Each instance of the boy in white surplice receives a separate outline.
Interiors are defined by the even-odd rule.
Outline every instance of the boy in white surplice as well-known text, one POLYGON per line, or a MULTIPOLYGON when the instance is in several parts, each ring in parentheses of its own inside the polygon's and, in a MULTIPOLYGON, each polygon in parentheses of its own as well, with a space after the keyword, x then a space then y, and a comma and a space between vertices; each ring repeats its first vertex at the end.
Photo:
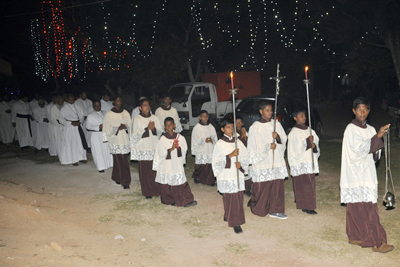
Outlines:
POLYGON ((181 207, 188 207, 197 205, 197 202, 195 201, 189 185, 187 182, 186 176, 184 170, 184 165, 186 161, 187 144, 185 138, 181 135, 174 132, 176 126, 173 118, 167 117, 164 122, 164 127, 166 131, 157 143, 153 163, 153 170, 158 172, 157 173, 155 181, 161 184, 161 203, 181 207))
POLYGON ((235 149, 235 139, 233 135, 234 131, 234 124, 232 120, 223 120, 221 124, 221 130, 224 134, 223 138, 217 142, 214 148, 212 162, 212 166, 214 174, 217 178, 217 183, 218 191, 223 195, 224 213, 224 220, 228 222, 228 226, 234 228, 234 232, 238 234, 243 232, 240 226, 245 223, 245 218, 243 204, 244 192, 245 188, 244 175, 248 171, 249 159, 246 147, 243 144, 240 140, 237 140, 237 149, 235 149), (238 156, 238 162, 236 162, 236 156, 238 156))

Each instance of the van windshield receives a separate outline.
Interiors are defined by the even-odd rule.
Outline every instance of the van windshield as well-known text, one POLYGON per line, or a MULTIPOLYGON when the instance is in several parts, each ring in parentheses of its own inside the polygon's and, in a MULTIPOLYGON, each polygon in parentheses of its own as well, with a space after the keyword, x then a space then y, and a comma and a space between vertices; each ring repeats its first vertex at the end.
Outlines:
POLYGON ((177 103, 187 102, 188 100, 188 98, 192 88, 192 85, 178 85, 170 88, 169 92, 170 96, 171 97, 173 102, 179 102, 177 103))

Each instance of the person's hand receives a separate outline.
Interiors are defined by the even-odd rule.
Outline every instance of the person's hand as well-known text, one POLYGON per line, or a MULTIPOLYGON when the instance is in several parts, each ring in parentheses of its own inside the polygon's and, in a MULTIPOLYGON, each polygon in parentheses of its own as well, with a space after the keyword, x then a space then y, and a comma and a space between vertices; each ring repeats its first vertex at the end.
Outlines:
POLYGON ((120 124, 119 128, 118 129, 118 130, 122 130, 126 129, 126 125, 124 124, 120 124))
POLYGON ((311 147, 313 150, 316 146, 315 143, 311 143, 311 147))
POLYGON ((80 124, 80 122, 71 122, 71 125, 75 126, 79 126, 80 124))
POLYGON ((234 149, 236 150, 232 150, 234 151, 229 154, 229 158, 231 158, 239 155, 239 149, 234 149))
POLYGON ((150 121, 148 125, 148 130, 150 131, 154 129, 155 127, 155 122, 154 121, 150 121))
POLYGON ((100 130, 102 130, 103 126, 103 124, 100 124, 99 127, 100 130))
POLYGON ((241 137, 240 135, 241 139, 242 139, 246 140, 247 138, 247 134, 246 136, 247 132, 246 130, 243 126, 241 129, 241 137))
POLYGON ((241 163, 239 162, 235 162, 236 168, 239 169, 241 168, 241 163))
POLYGON ((11 110, 7 110, 4 112, 8 113, 11 113, 11 110))
POLYGON ((46 117, 45 119, 44 117, 43 122, 49 123, 49 121, 46 117))
POLYGON ((313 136, 309 136, 310 143, 311 142, 315 141, 314 140, 313 136))
POLYGON ((174 141, 170 150, 171 151, 175 150, 174 149, 178 148, 178 144, 175 142, 174 141))
POLYGON ((270 149, 275 150, 276 148, 276 144, 275 143, 271 143, 271 145, 270 149))
POLYGON ((277 132, 273 132, 272 135, 273 139, 277 139, 278 137, 278 136, 277 132))
POLYGON ((388 124, 386 125, 381 127, 378 133, 377 134, 378 137, 381 138, 383 137, 384 133, 386 133, 388 130, 390 126, 390 124, 388 124))
POLYGON ((16 123, 14 122, 12 122, 12 126, 15 127, 16 127, 16 123))
POLYGON ((209 138, 206 138, 205 142, 208 143, 212 143, 212 141, 211 137, 207 137, 209 138))

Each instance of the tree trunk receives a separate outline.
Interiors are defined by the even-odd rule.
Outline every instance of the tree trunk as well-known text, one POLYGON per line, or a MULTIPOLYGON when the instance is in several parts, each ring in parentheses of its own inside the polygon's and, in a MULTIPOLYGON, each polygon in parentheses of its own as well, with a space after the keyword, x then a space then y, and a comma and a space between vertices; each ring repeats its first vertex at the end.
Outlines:
POLYGON ((195 82, 195 78, 193 74, 193 71, 190 61, 187 61, 187 69, 189 77, 190 82, 195 82))
POLYGON ((400 32, 394 32, 396 33, 389 32, 387 35, 382 37, 383 40, 385 44, 388 48, 390 50, 396 74, 398 81, 399 89, 400 91, 400 32))

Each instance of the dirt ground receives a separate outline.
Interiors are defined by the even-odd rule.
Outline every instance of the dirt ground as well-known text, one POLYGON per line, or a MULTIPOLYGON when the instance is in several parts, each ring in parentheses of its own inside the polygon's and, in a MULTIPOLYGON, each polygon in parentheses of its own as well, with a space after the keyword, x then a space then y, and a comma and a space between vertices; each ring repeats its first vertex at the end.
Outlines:
MULTIPOLYGON (((285 182, 287 220, 280 220, 268 217, 256 217, 245 207, 246 224, 242 226, 244 233, 237 236, 223 219, 222 197, 216 192, 216 188, 194 184, 190 178, 193 167, 193 158, 189 155, 186 174, 198 205, 190 208, 180 208, 162 205, 159 198, 148 200, 141 196, 136 164, 131 166, 132 181, 131 190, 124 190, 111 181, 111 168, 101 175, 95 168, 93 161, 78 167, 64 166, 56 162, 39 163, 32 158, 38 157, 33 151, 28 152, 31 158, 23 157, 11 150, 0 155, 0 266, 328 266, 400 266, 399 210, 385 211, 383 206, 379 205, 381 220, 387 232, 389 243, 395 245, 395 250, 387 254, 373 253, 370 248, 362 248, 348 244, 345 229, 345 207, 340 206, 338 164, 341 144, 327 138, 321 141, 321 150, 325 149, 330 154, 321 156, 320 163, 321 172, 317 179, 317 216, 311 216, 295 209, 291 178, 285 182)), ((341 132, 327 136, 340 138, 341 132)), ((322 110, 322 117, 331 112, 322 110)), ((250 199, 245 195, 245 204, 250 199)))

